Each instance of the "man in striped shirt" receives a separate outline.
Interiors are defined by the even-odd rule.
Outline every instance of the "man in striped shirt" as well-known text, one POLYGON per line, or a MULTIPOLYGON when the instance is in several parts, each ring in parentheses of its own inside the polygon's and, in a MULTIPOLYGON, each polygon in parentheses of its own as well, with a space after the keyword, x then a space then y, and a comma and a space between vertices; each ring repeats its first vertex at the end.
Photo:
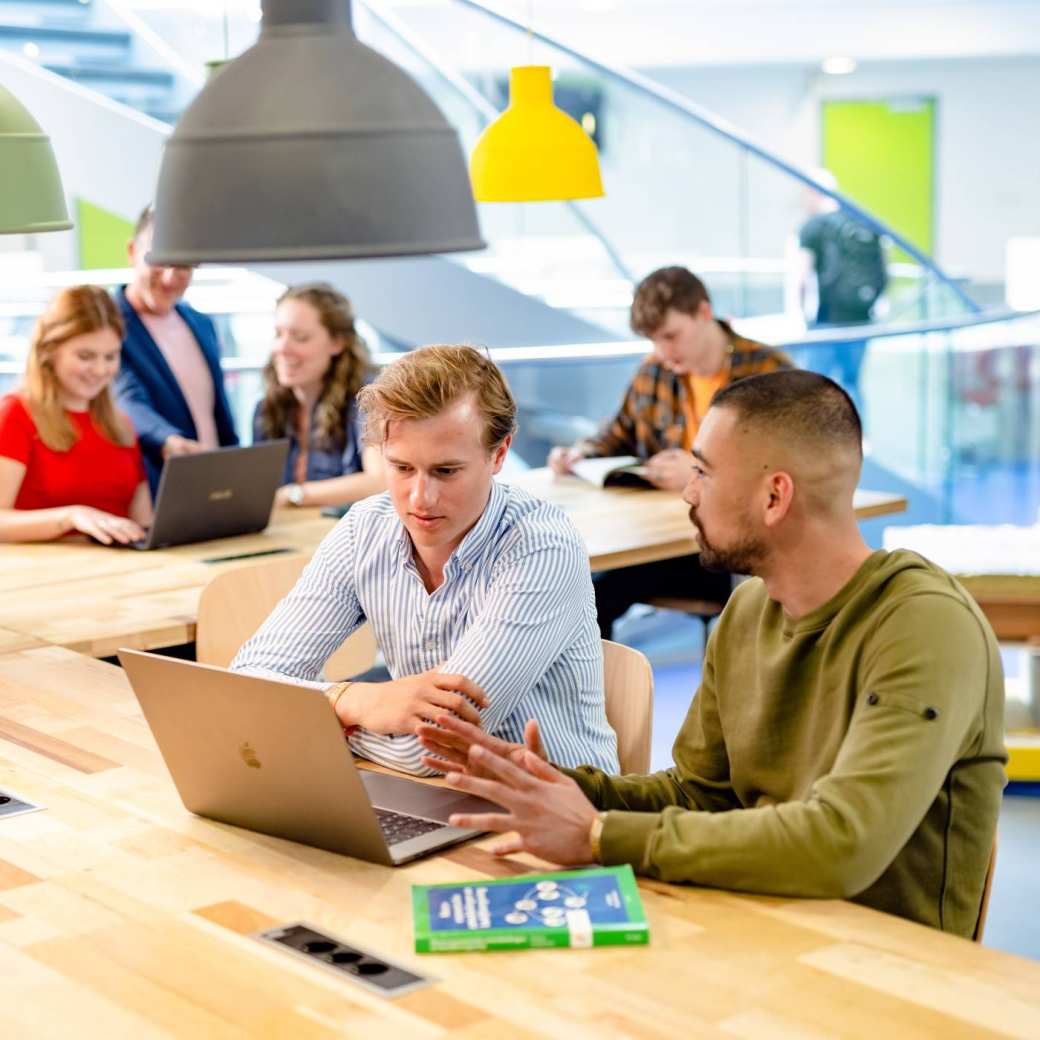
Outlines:
MULTIPOLYGON (((716 317, 705 284, 685 267, 672 266, 653 271, 636 288, 629 318, 633 331, 651 341, 654 351, 643 361, 627 391, 619 411, 597 437, 588 438, 568 448, 555 447, 547 460, 552 470, 563 475, 582 457, 635 456, 645 461, 648 478, 656 487, 680 494, 690 476, 692 443, 716 391, 747 376, 791 368, 793 363, 784 352, 738 335, 728 323, 716 317)), ((595 584, 597 613, 602 637, 611 638, 614 623, 635 603, 666 596, 726 602, 731 589, 730 574, 706 572, 695 555, 618 569, 598 575, 595 584)))
POLYGON ((552 759, 570 766, 591 761, 610 771, 618 769, 616 739, 605 716, 602 659, 586 548, 562 510, 496 481, 515 431, 515 404, 499 368, 470 346, 435 346, 413 351, 386 368, 358 397, 366 419, 366 440, 381 446, 390 490, 356 504, 323 542, 297 584, 232 662, 232 669, 315 682, 329 656, 365 620, 371 624, 393 680, 381 683, 347 682, 325 690, 357 754, 403 771, 425 773, 415 727, 448 711, 510 741, 523 741, 525 719, 539 718, 552 759))

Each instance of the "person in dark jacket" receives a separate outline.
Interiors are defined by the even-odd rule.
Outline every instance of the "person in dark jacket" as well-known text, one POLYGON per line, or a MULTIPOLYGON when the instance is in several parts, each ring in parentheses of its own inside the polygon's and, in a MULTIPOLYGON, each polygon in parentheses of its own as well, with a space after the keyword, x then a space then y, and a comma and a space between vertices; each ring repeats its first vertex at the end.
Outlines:
POLYGON ((130 283, 117 289, 116 299, 126 327, 120 371, 114 384, 119 405, 130 417, 139 439, 154 497, 165 458, 239 444, 223 382, 217 333, 212 320, 181 300, 192 279, 193 268, 152 266, 146 260, 152 241, 154 215, 150 205, 141 213, 127 249, 134 275, 130 283))

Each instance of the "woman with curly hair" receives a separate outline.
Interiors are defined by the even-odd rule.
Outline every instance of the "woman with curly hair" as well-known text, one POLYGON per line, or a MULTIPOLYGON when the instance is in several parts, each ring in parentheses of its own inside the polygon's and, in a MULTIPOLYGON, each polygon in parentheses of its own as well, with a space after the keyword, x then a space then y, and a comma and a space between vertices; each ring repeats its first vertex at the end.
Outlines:
POLYGON ((0 541, 45 541, 78 532, 105 544, 128 543, 141 538, 152 517, 151 500, 141 455, 131 422, 114 404, 109 387, 119 368, 123 322, 110 295, 98 286, 81 285, 63 289, 41 314, 32 333, 23 386, 0 400, 0 541))
POLYGON ((363 445, 355 397, 372 370, 367 349, 354 327, 354 315, 348 299, 328 284, 316 283, 289 288, 278 300, 275 316, 275 340, 270 359, 263 372, 265 393, 254 414, 254 441, 288 436, 290 445, 283 486, 276 492, 276 505, 315 506, 351 503, 386 489, 379 449, 363 445))

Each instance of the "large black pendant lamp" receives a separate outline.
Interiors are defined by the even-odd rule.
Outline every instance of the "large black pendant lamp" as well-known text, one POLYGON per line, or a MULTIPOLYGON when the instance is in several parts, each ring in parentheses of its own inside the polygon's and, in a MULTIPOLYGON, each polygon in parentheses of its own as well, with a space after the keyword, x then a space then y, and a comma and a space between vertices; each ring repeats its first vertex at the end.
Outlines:
POLYGON ((355 38, 349 0, 262 0, 262 27, 257 43, 214 75, 179 120, 165 147, 155 200, 156 224, 149 261, 167 266, 202 263, 373 257, 458 251, 483 248, 463 152, 457 134, 433 102, 403 70, 355 38))

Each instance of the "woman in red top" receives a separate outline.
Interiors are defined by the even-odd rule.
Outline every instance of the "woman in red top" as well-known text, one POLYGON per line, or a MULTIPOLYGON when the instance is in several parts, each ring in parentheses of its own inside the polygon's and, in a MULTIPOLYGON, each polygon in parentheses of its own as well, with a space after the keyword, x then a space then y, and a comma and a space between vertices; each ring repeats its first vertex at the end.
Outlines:
POLYGON ((0 541, 43 541, 78 531, 106 544, 131 542, 142 537, 153 513, 139 448, 130 422, 114 405, 108 388, 119 367, 123 322, 109 294, 97 286, 74 286, 61 291, 38 320, 31 339, 23 388, 0 399, 0 541))

